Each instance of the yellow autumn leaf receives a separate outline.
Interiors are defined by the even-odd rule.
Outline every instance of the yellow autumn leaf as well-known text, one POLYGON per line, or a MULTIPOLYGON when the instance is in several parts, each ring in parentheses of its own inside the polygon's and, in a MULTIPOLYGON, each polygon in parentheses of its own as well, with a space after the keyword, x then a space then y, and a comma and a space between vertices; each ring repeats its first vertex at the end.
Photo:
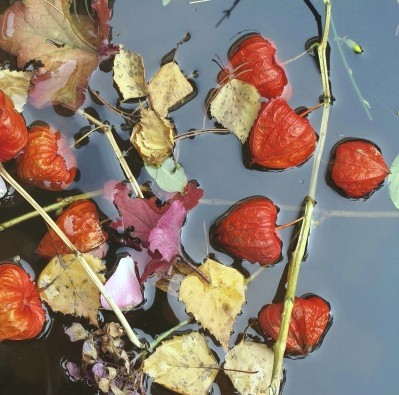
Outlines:
POLYGON ((141 120, 133 129, 131 141, 134 146, 140 154, 144 161, 155 166, 159 166, 172 154, 174 141, 173 125, 169 120, 161 118, 152 110, 142 108, 140 112, 141 116, 141 120))
MULTIPOLYGON (((53 258, 42 271, 37 281, 38 287, 45 288, 40 294, 41 299, 47 303, 53 311, 60 312, 64 314, 71 314, 80 317, 88 318, 92 324, 98 326, 97 316, 100 303, 100 292, 83 267, 73 254, 65 254, 53 258)), ((105 265, 103 261, 89 254, 83 254, 86 260, 103 284, 105 281, 105 277, 101 272, 105 270, 105 265)))
POLYGON ((213 355, 209 349, 204 336, 196 332, 175 337, 170 340, 163 342, 150 357, 144 361, 143 371, 154 379, 154 381, 166 387, 171 390, 184 395, 207 395, 212 384, 218 372, 218 365, 213 355))
POLYGON ((220 90, 213 99, 210 107, 211 115, 227 129, 234 133, 243 144, 247 139, 252 127, 258 115, 260 108, 260 100, 261 96, 255 87, 245 82, 235 79, 230 79, 220 90))
POLYGON ((146 88, 144 65, 142 56, 140 54, 121 48, 119 52, 115 57, 113 69, 114 73, 114 80, 122 94, 124 100, 139 98, 147 95, 146 88))
POLYGON ((228 347, 228 343, 235 319, 245 301, 245 292, 246 288, 244 276, 233 268, 228 267, 208 258, 199 269, 211 281, 210 285, 194 273, 186 277, 181 283, 179 294, 179 299, 185 303, 187 312, 192 313, 204 328, 208 329, 222 345, 226 350, 228 347))
POLYGON ((269 386, 271 382, 274 358, 273 351, 264 344, 244 340, 229 351, 225 358, 225 372, 229 377, 237 391, 242 395, 269 395, 269 386), (257 372, 255 373, 247 373, 249 372, 257 372))
POLYGON ((175 62, 169 62, 162 66, 160 70, 153 77, 148 86, 148 90, 152 107, 161 118, 165 118, 167 116, 169 109, 175 106, 188 96, 189 94, 193 92, 193 88, 175 62))
POLYGON ((23 108, 26 103, 30 86, 30 81, 32 76, 32 72, 15 71, 5 70, 0 70, 0 89, 13 101, 14 107, 18 110, 16 111, 22 112, 23 108))

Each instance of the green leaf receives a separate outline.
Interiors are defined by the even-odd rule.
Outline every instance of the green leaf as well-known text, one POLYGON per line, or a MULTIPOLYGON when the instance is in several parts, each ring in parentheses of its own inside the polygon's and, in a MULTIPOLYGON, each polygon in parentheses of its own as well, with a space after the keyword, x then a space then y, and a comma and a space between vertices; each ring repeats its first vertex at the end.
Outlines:
POLYGON ((163 0, 163 6, 165 6, 169 4, 171 0, 163 0))
POLYGON ((153 178, 160 188, 167 192, 183 192, 184 188, 187 183, 187 177, 182 166, 178 162, 175 167, 175 161, 171 158, 169 158, 164 161, 160 167, 152 166, 145 163, 145 167, 149 175, 153 178))
POLYGON ((395 206, 399 209, 399 155, 398 155, 393 162, 390 169, 391 173, 388 177, 389 192, 390 194, 391 199, 395 206))

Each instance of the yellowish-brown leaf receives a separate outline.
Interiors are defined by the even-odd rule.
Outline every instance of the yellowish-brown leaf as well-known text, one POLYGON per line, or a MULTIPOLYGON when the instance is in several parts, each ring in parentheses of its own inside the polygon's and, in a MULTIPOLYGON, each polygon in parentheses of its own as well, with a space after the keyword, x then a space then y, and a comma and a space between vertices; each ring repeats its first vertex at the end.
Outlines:
MULTIPOLYGON (((97 316, 100 303, 100 292, 85 270, 73 254, 67 254, 54 257, 43 270, 38 279, 38 287, 45 288, 40 294, 41 299, 47 303, 53 311, 57 311, 66 314, 71 314, 80 317, 88 318, 92 324, 98 326, 97 316)), ((103 284, 105 281, 105 277, 101 272, 105 270, 105 265, 103 261, 89 254, 83 254, 86 260, 103 284)))
POLYGON ((153 108, 161 118, 165 118, 167 116, 169 109, 175 106, 181 102, 193 91, 193 88, 175 62, 171 62, 162 66, 160 70, 156 73, 148 85, 148 89, 151 102, 153 108))
POLYGON ((0 89, 13 101, 14 107, 18 110, 16 111, 22 112, 23 108, 26 103, 30 86, 30 81, 32 77, 32 72, 15 71, 5 70, 0 70, 0 89))
POLYGON ((228 267, 208 258, 199 269, 211 282, 211 286, 194 273, 186 277, 181 284, 179 294, 179 299, 185 303, 187 312, 191 312, 204 328, 208 329, 222 345, 227 350, 230 336, 236 317, 245 301, 245 293, 246 287, 243 275, 233 268, 228 267))
POLYGON ((173 339, 163 342, 150 357, 145 360, 144 364, 143 371, 154 379, 154 381, 180 394, 187 395, 207 395, 216 375, 218 372, 218 365, 213 355, 210 351, 204 336, 196 332, 174 337, 173 339))
POLYGON ((225 373, 228 375, 237 391, 242 395, 269 395, 269 386, 271 382, 274 358, 273 351, 264 344, 257 343, 243 340, 237 345, 229 351, 225 358, 225 373), (250 374, 246 372, 258 372, 250 374))
POLYGON ((169 120, 161 118, 152 110, 142 108, 140 113, 141 115, 141 121, 134 127, 131 138, 131 142, 138 151, 145 162, 155 166, 159 166, 172 154, 174 141, 173 125, 169 120))
POLYGON ((227 129, 234 133, 243 144, 247 139, 252 127, 258 115, 260 108, 260 100, 261 96, 255 87, 245 82, 236 79, 232 79, 224 85, 213 99, 210 107, 211 115, 227 129))
POLYGON ((146 89, 145 74, 143 59, 140 54, 121 48, 119 52, 115 57, 113 69, 114 73, 114 80, 122 94, 124 100, 139 98, 147 95, 146 89))

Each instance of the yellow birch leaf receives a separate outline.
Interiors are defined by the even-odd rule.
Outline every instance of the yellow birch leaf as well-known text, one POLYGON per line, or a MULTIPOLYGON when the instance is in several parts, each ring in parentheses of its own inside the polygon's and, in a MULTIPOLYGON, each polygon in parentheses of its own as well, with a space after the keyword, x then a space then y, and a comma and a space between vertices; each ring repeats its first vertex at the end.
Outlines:
MULTIPOLYGON (((97 316, 100 303, 100 292, 83 267, 73 254, 65 254, 53 258, 42 271, 37 281, 38 287, 45 288, 40 294, 41 299, 47 303, 53 311, 74 315, 78 317, 84 317, 89 319, 91 324, 98 326, 97 316)), ((101 272, 105 270, 105 265, 103 261, 89 254, 83 254, 88 263, 103 284, 105 281, 105 277, 101 272)))
POLYGON ((113 69, 114 73, 114 80, 122 94, 124 100, 139 98, 147 95, 146 90, 145 73, 142 55, 122 48, 121 48, 119 52, 115 57, 113 69))
POLYGON ((169 62, 162 66, 160 70, 153 77, 148 86, 148 90, 152 106, 158 115, 162 118, 166 117, 169 109, 173 107, 179 103, 191 93, 193 92, 193 88, 181 71, 175 62, 169 62))
POLYGON ((144 361, 143 371, 154 379, 154 381, 166 387, 171 390, 184 395, 207 395, 212 384, 218 372, 218 365, 213 355, 209 349, 204 336, 196 332, 175 337, 170 340, 163 342, 150 357, 144 361))
POLYGON ((273 351, 264 344, 244 340, 229 351, 225 358, 225 372, 229 377, 237 391, 242 395, 269 395, 269 386, 271 382, 274 358, 273 351), (246 372, 258 372, 250 374, 246 372))
POLYGON ((133 129, 131 141, 134 146, 140 154, 144 161, 155 166, 159 166, 172 154, 174 141, 173 125, 169 120, 161 118, 152 110, 142 108, 140 112, 141 116, 141 120, 133 129))
POLYGON ((211 115, 227 129, 234 133, 243 144, 247 139, 252 127, 258 115, 260 108, 260 100, 261 96, 255 87, 245 82, 236 79, 232 79, 224 85, 213 99, 210 107, 211 115))
POLYGON ((204 328, 208 329, 222 345, 226 349, 228 349, 228 344, 233 325, 236 317, 245 301, 245 291, 246 287, 243 275, 233 268, 228 267, 208 258, 202 266, 198 269, 211 281, 211 285, 207 283, 201 278, 194 273, 186 277, 181 283, 179 294, 179 299, 185 303, 187 312, 192 313, 204 328))
POLYGON ((32 72, 15 71, 5 70, 0 70, 0 89, 13 101, 14 107, 18 110, 16 111, 22 112, 23 108, 26 103, 30 86, 30 81, 32 77, 32 72))

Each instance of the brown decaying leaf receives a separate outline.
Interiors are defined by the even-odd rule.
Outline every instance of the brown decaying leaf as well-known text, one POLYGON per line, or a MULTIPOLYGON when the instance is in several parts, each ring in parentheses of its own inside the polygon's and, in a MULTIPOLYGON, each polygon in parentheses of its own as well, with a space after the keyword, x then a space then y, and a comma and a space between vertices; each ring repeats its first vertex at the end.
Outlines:
POLYGON ((148 86, 148 90, 152 107, 161 119, 167 116, 169 109, 178 104, 193 92, 193 88, 181 71, 175 62, 171 62, 162 66, 160 70, 153 76, 148 86))
MULTIPOLYGON (((41 299, 47 303, 53 311, 74 315, 78 317, 84 317, 89 319, 91 324, 98 326, 97 316, 100 303, 100 293, 97 287, 88 275, 73 253, 54 257, 43 270, 38 279, 37 286, 43 289, 40 295, 41 299)), ((105 265, 103 261, 88 254, 83 255, 102 283, 106 280, 102 273, 105 269, 105 265)))
POLYGON ((218 372, 218 365, 213 355, 209 349, 206 340, 204 336, 196 332, 180 336, 176 336, 170 340, 163 342, 150 357, 145 360, 143 369, 145 373, 152 377, 154 381, 180 394, 187 395, 207 395, 212 384, 218 372))
POLYGON ((181 283, 179 294, 179 299, 185 303, 187 312, 192 313, 204 328, 208 329, 222 345, 227 350, 228 344, 235 319, 245 301, 245 292, 246 288, 244 276, 233 268, 228 267, 221 264, 208 258, 198 269, 211 281, 211 285, 208 284, 194 273, 186 277, 181 283))
POLYGON ((114 73, 114 80, 122 94, 124 100, 139 98, 147 95, 146 90, 145 74, 143 60, 141 54, 136 53, 121 47, 119 53, 115 56, 113 69, 114 73))
POLYGON ((173 125, 169 120, 161 118, 152 110, 142 108, 140 112, 141 116, 141 121, 135 126, 131 137, 131 141, 135 148, 137 149, 144 161, 155 166, 160 166, 164 160, 172 154, 174 141, 173 125))
POLYGON ((224 85, 213 99, 210 106, 211 115, 226 128, 235 134, 243 144, 246 140, 256 119, 261 106, 260 101, 261 96, 255 87, 245 82, 235 79, 231 79, 224 85))

